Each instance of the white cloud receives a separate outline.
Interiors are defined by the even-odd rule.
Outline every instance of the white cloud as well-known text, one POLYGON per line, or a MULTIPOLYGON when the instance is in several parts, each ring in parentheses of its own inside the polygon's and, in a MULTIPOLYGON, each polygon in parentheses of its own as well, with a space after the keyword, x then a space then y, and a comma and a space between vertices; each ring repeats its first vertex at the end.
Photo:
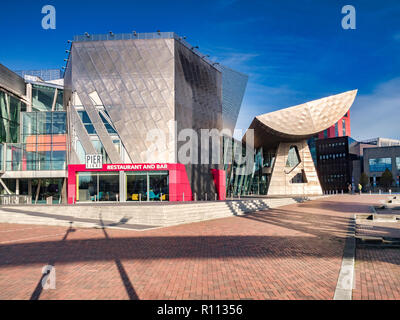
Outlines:
POLYGON ((352 136, 357 140, 363 140, 376 137, 385 137, 389 138, 400 139, 400 78, 396 78, 381 84, 370 94, 359 94, 351 110, 352 124, 352 136))

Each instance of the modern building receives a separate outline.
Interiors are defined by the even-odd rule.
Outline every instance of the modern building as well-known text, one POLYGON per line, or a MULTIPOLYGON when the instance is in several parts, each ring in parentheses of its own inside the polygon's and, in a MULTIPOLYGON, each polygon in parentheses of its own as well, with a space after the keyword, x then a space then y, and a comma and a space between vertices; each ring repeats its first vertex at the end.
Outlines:
POLYGON ((400 146, 400 140, 396 139, 386 138, 378 137, 376 138, 370 139, 361 141, 362 144, 375 145, 373 146, 380 147, 385 147, 396 146, 400 146))
POLYGON ((317 135, 319 140, 320 139, 325 139, 338 137, 351 136, 351 124, 350 111, 348 111, 341 119, 329 128, 321 132, 317 135))
MULTIPOLYGON (((234 130, 247 82, 247 76, 210 61, 194 47, 173 32, 145 34, 118 34, 76 36, 72 43, 65 75, 65 104, 67 108, 70 138, 68 149, 68 202, 103 201, 156 201, 165 200, 176 201, 209 198, 225 199, 225 172, 220 163, 212 163, 210 152, 209 161, 199 164, 193 163, 184 165, 178 161, 178 150, 187 142, 179 136, 183 129, 188 129, 199 136, 202 129, 234 130), (86 156, 101 154, 102 164, 90 170, 85 164, 86 156), (164 135, 166 142, 152 151, 148 134, 164 135)), ((200 156, 210 142, 199 141, 196 153, 200 156)))
POLYGON ((30 195, 36 203, 45 202, 47 197, 52 196, 56 202, 66 201, 67 138, 66 115, 63 105, 63 86, 47 83, 36 77, 32 77, 27 81, 0 64, 0 109, 1 113, 0 156, 0 194, 23 194, 30 195))
POLYGON ((40 79, 47 82, 55 80, 62 79, 63 78, 62 71, 59 69, 45 69, 41 70, 21 70, 15 71, 16 74, 25 79, 27 75, 29 77, 31 76, 36 77, 40 79))
POLYGON ((383 173, 386 169, 392 172, 393 178, 394 179, 393 186, 399 187, 400 163, 400 146, 391 146, 387 147, 377 147, 364 149, 364 171, 370 180, 370 186, 374 188, 380 186, 380 180, 383 173))
POLYGON ((324 193, 348 192, 348 188, 349 184, 354 185, 354 172, 353 163, 358 163, 360 158, 350 152, 350 144, 352 143, 352 139, 346 136, 341 137, 339 137, 324 139, 320 139, 316 141, 317 162, 317 170, 320 182, 324 193))
MULTIPOLYGON (((323 191, 320 184, 307 140, 330 128, 347 114, 357 94, 357 90, 347 92, 324 98, 259 116, 254 119, 249 128, 254 130, 254 146, 256 150, 256 164, 252 179, 256 178, 256 191, 251 178, 248 186, 250 193, 261 193, 271 195, 287 195, 322 194, 323 191)), ((247 142, 245 136, 243 142, 247 142)))
POLYGON ((349 110, 356 96, 356 90, 324 98, 256 117, 242 141, 232 140, 232 132, 235 127, 248 79, 246 75, 211 61, 181 37, 169 32, 145 33, 90 35, 76 36, 71 44, 63 79, 53 79, 55 75, 33 72, 21 72, 22 77, 2 66, 0 70, 1 135, 0 146, 0 187, 2 193, 30 195, 35 203, 43 202, 50 196, 58 203, 161 201, 186 201, 196 199, 225 199, 227 195, 249 194, 270 195, 301 195, 322 194, 323 190, 319 181, 312 155, 316 158, 316 137, 345 136, 350 134, 350 119, 349 110), (252 159, 244 165, 234 161, 225 161, 238 149, 240 157, 252 159), (190 161, 184 162, 181 157, 185 156, 188 144, 194 142, 195 149, 190 149, 190 161), (221 154, 224 160, 214 158, 214 154, 221 154), (310 153, 309 143, 313 138, 314 144, 310 153), (254 132, 254 144, 250 138, 250 132, 254 132))

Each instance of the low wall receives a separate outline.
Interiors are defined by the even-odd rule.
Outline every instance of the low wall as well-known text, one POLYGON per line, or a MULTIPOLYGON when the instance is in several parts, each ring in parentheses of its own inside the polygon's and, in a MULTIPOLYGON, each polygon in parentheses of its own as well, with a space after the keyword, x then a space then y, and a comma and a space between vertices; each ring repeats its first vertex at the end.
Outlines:
POLYGON ((60 225, 66 225, 71 221, 81 221, 80 226, 86 226, 83 220, 88 219, 87 223, 92 224, 99 225, 100 218, 104 221, 113 222, 117 225, 126 224, 133 224, 153 226, 167 226, 226 217, 234 215, 242 215, 253 212, 302 202, 319 198, 323 196, 318 197, 300 198, 251 199, 227 201, 207 202, 193 202, 174 204, 169 203, 163 204, 158 203, 151 205, 146 204, 120 205, 97 204, 89 205, 63 205, 43 206, 39 205, 35 206, 24 205, 16 206, 4 206, 0 207, 0 222, 19 223, 26 223, 60 225))

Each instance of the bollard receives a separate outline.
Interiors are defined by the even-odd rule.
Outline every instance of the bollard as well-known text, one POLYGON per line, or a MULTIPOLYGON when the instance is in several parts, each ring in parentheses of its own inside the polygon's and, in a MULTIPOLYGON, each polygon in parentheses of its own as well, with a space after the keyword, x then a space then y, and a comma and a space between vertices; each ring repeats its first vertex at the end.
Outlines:
POLYGON ((379 194, 381 194, 381 190, 379 188, 379 194))
POLYGON ((369 194, 372 195, 372 191, 370 189, 369 194))
POLYGON ((343 188, 341 191, 342 196, 344 193, 343 188))
POLYGON ((391 195, 392 194, 392 190, 390 188, 389 190, 389 194, 391 195))
POLYGON ((194 195, 194 201, 197 201, 197 196, 195 192, 194 195))
POLYGON ((207 201, 207 192, 205 195, 205 201, 207 201))
POLYGON ((217 194, 215 192, 215 201, 217 201, 217 194))
POLYGON ((160 200, 162 203, 162 193, 160 193, 160 200))
POLYGON ((120 195, 116 194, 116 199, 117 203, 119 200, 119 196, 120 195))
POLYGON ((139 202, 141 202, 141 192, 139 195, 139 202))
POLYGON ((73 196, 73 199, 72 204, 75 204, 75 196, 73 196))
POLYGON ((184 202, 185 201, 185 197, 183 192, 182 202, 183 201, 184 202))

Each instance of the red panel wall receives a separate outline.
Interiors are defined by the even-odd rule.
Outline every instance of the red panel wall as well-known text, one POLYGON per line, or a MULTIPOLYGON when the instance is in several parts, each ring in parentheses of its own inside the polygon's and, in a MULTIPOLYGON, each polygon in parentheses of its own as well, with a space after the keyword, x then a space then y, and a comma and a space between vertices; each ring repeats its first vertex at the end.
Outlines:
POLYGON ((212 169, 211 171, 213 175, 213 178, 214 182, 217 192, 218 196, 218 200, 226 200, 226 174, 225 170, 212 169))
MULTIPOLYGON (((350 111, 348 111, 348 112, 344 117, 339 120, 337 124, 338 128, 338 137, 342 137, 343 135, 343 118, 345 121, 346 136, 351 136, 351 124, 350 111)), ((332 138, 336 137, 335 126, 334 124, 333 126, 332 126, 326 130, 327 132, 327 137, 325 137, 324 131, 319 133, 318 135, 318 139, 332 138)))
POLYGON ((169 172, 169 201, 192 201, 193 199, 192 192, 187 175, 185 166, 182 164, 154 164, 152 168, 142 168, 147 165, 148 164, 136 164, 132 165, 128 164, 116 164, 110 165, 104 164, 102 169, 96 169, 90 170, 86 169, 85 165, 80 164, 78 165, 68 165, 68 203, 72 204, 76 202, 76 172, 108 172, 131 171, 154 171, 161 170, 165 172, 166 168, 169 172), (139 166, 140 168, 126 168, 126 166, 139 166), (125 166, 125 169, 119 169, 118 166, 125 166), (115 168, 109 169, 110 166, 115 168))

